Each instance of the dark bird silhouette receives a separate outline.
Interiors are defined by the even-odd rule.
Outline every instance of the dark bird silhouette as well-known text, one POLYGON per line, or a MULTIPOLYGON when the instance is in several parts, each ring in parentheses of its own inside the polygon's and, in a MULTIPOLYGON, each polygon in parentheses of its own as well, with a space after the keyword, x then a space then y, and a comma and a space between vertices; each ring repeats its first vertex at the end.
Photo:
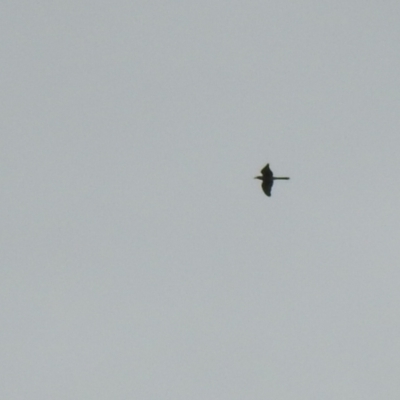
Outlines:
POLYGON ((269 166, 269 164, 267 164, 261 171, 262 176, 258 176, 253 179, 257 179, 262 180, 262 184, 261 185, 263 190, 265 194, 269 197, 271 196, 271 190, 275 179, 276 180, 288 180, 291 178, 287 177, 274 177, 272 172, 269 166))

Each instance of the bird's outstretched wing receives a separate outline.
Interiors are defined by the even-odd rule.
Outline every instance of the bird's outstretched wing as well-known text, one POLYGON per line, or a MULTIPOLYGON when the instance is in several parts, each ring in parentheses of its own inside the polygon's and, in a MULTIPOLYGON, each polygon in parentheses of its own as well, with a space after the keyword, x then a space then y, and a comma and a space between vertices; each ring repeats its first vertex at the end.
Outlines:
POLYGON ((261 172, 264 177, 271 178, 273 177, 273 173, 270 168, 268 163, 261 171, 261 172))
POLYGON ((262 185, 262 189, 267 196, 270 197, 271 195, 271 191, 273 184, 273 180, 269 180, 271 181, 263 181, 261 187, 262 185))

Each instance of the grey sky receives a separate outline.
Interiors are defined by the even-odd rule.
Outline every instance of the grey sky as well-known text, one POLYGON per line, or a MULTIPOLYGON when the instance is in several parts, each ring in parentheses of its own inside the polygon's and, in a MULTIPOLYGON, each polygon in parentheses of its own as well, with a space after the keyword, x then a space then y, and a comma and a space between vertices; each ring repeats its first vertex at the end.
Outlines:
POLYGON ((399 237, 400 163, 400 4, 396 1, 159 1, 72 1, 64 2, 3 2, 0 15, 1 85, 1 245, 0 314, 1 398, 10 400, 135 399, 141 400, 342 399, 349 400, 398 399, 400 395, 399 237), (271 199, 262 194, 259 181, 252 179, 268 161, 277 176, 291 176, 291 181, 275 183, 271 199))

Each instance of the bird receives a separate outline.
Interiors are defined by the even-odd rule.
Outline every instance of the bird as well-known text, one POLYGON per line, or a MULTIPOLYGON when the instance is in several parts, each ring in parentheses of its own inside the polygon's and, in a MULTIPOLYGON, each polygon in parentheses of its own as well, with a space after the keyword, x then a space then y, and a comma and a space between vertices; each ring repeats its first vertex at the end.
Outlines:
POLYGON ((287 177, 274 177, 272 172, 269 166, 269 164, 267 164, 261 171, 262 176, 257 176, 253 179, 258 179, 262 181, 261 187, 265 194, 269 197, 271 196, 271 191, 273 184, 274 180, 288 180, 291 178, 287 177))

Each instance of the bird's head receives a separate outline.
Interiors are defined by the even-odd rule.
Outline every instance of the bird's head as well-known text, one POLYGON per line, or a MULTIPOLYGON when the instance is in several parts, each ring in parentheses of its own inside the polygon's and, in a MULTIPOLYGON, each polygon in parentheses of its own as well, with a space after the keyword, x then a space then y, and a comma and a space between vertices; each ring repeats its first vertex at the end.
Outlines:
POLYGON ((253 178, 256 179, 263 180, 263 177, 261 176, 257 176, 253 178))

